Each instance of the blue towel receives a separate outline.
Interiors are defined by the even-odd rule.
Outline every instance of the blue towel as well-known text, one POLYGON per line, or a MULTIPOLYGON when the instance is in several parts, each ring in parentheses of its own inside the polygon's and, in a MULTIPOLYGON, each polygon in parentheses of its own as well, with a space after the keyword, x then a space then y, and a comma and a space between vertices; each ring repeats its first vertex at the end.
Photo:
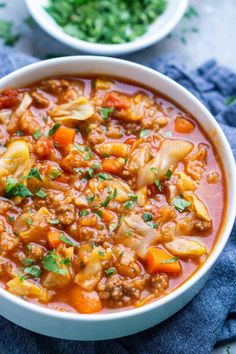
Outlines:
MULTIPOLYGON (((235 250, 236 242, 233 237, 236 233, 236 224, 230 240, 223 253, 215 266, 207 283, 197 296, 184 308, 166 321, 150 329, 136 335, 113 340, 98 342, 82 342, 59 340, 37 334, 19 327, 0 317, 0 354, 25 354, 29 353, 40 354, 67 354, 71 353, 92 354, 126 354, 130 353, 149 354, 155 353, 162 354, 207 354, 211 352, 215 344, 231 339, 236 336, 236 255, 235 250)), ((229 105, 225 104, 227 98, 236 95, 236 74, 228 69, 218 65, 215 61, 211 60, 192 72, 187 71, 179 61, 173 56, 165 55, 150 63, 151 67, 167 75, 184 86, 205 104, 221 125, 230 143, 236 157, 236 101, 229 105)), ((0 55, 1 63, 0 74, 3 75, 29 63, 36 61, 36 59, 17 53, 5 48, 0 48, 0 55)))

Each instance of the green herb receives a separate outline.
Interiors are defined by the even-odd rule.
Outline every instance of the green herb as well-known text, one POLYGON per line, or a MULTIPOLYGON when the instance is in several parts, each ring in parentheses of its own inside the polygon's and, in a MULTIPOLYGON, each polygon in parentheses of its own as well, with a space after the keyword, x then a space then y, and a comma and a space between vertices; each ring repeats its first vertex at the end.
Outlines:
POLYGON ((106 275, 111 275, 115 273, 116 269, 115 267, 112 267, 105 270, 106 275))
POLYGON ((173 133, 170 129, 169 131, 164 132, 164 135, 167 137, 172 137, 173 133))
POLYGON ((150 132, 149 130, 142 130, 140 133, 140 138, 145 138, 149 136, 150 132))
POLYGON ((132 210, 134 206, 134 202, 130 200, 125 202, 124 201, 123 207, 128 209, 131 210, 132 210))
POLYGON ((22 263, 26 266, 32 265, 32 264, 36 262, 32 259, 30 258, 24 258, 22 261, 22 263))
POLYGON ((154 182, 157 187, 159 190, 160 191, 162 191, 162 187, 161 183, 159 179, 155 179, 154 182))
POLYGON ((170 169, 167 169, 166 173, 165 171, 165 175, 168 181, 169 180, 170 180, 172 175, 172 171, 171 173, 170 169))
POLYGON ((164 260, 159 263, 164 264, 174 263, 178 261, 179 257, 173 257, 173 258, 166 260, 164 260))
POLYGON ((152 167, 150 168, 151 172, 153 172, 155 174, 159 173, 158 172, 157 168, 156 167, 152 167))
POLYGON ((105 200, 101 202, 101 207, 102 205, 105 209, 111 200, 112 199, 112 195, 111 194, 107 196, 105 200))
POLYGON ((24 282, 25 279, 26 281, 27 277, 26 275, 23 275, 19 277, 19 280, 22 282, 24 282))
POLYGON ((53 219, 49 221, 49 224, 54 225, 56 225, 60 223, 60 221, 56 219, 53 219))
POLYGON ((32 243, 29 243, 29 245, 28 243, 26 247, 31 251, 33 247, 32 243))
POLYGON ((145 212, 143 215, 143 219, 145 222, 150 221, 152 221, 152 214, 148 212, 145 212))
POLYGON ((95 197, 94 195, 90 195, 92 196, 87 196, 87 198, 88 202, 92 203, 94 201, 95 197))
POLYGON ((31 219, 27 218, 25 220, 28 225, 32 225, 32 223, 31 219))
POLYGON ((93 212, 99 216, 101 219, 102 217, 102 211, 98 209, 94 209, 93 212))
POLYGON ((123 221, 124 217, 123 215, 120 215, 119 219, 118 226, 122 226, 121 225, 123 221))
POLYGON ((148 221, 147 224, 154 229, 158 227, 158 224, 152 221, 148 221))
POLYGON ((56 255, 54 249, 53 251, 49 251, 44 257, 42 262, 43 264, 44 269, 45 269, 54 273, 59 274, 65 276, 66 274, 66 269, 62 268, 58 265, 60 258, 60 257, 57 253, 56 255))
POLYGON ((79 215, 83 217, 88 215, 90 213, 86 210, 81 210, 79 214, 79 215))
POLYGON ((224 104, 228 106, 235 102, 236 98, 236 96, 229 96, 229 97, 225 99, 224 104))
POLYGON ((50 136, 54 134, 59 128, 61 125, 62 124, 56 123, 58 124, 54 124, 52 128, 51 127, 48 133, 48 136, 50 136))
POLYGON ((112 199, 115 200, 117 196, 118 192, 116 188, 115 188, 112 195, 112 199))
POLYGON ((194 8, 196 7, 191 6, 190 5, 184 15, 185 18, 187 19, 191 19, 193 17, 197 17, 198 15, 198 13, 196 9, 194 8))
POLYGON ((21 183, 17 183, 14 179, 10 178, 7 178, 6 180, 7 184, 5 187, 6 196, 9 198, 19 196, 23 198, 26 197, 30 197, 33 195, 25 185, 21 183))
POLYGON ((98 254, 103 257, 105 256, 105 252, 103 251, 98 251, 98 254))
POLYGON ((56 170, 53 170, 48 173, 48 177, 53 180, 59 177, 60 175, 61 177, 62 172, 58 170, 54 169, 56 170))
POLYGON ((185 200, 185 199, 177 197, 175 197, 173 201, 173 204, 175 207, 179 212, 183 212, 186 208, 190 206, 191 204, 190 202, 185 200))
POLYGON ((116 229, 117 225, 116 223, 110 223, 109 226, 109 231, 112 232, 116 229))
POLYGON ((106 173, 100 173, 96 176, 98 176, 99 181, 110 180, 114 178, 110 175, 106 173))
POLYGON ((12 216, 7 217, 9 218, 9 221, 14 221, 16 219, 14 218, 16 217, 12 216))
POLYGON ((66 236, 62 233, 61 233, 59 237, 60 240, 65 243, 75 247, 78 247, 78 244, 66 236))
POLYGON ((84 158, 86 161, 90 160, 93 156, 93 154, 94 153, 90 152, 84 156, 84 158))
POLYGON ((34 194, 36 195, 40 198, 42 198, 42 199, 46 197, 47 195, 45 191, 41 188, 42 189, 38 189, 40 190, 36 193, 34 194))
POLYGON ((40 130, 39 130, 35 130, 33 134, 33 136, 37 141, 42 135, 40 130))
POLYGON ((34 265, 24 268, 24 273, 27 274, 31 275, 34 278, 39 278, 41 274, 41 271, 39 267, 35 265, 34 265))
POLYGON ((18 131, 15 132, 15 135, 18 136, 24 136, 25 135, 24 132, 18 130, 18 131))
POLYGON ((42 181, 42 179, 38 170, 35 166, 33 169, 32 167, 27 177, 28 178, 34 177, 35 178, 39 180, 40 181, 42 181))
POLYGON ((61 264, 67 265, 70 266, 71 264, 71 260, 67 257, 63 259, 62 259, 60 263, 61 264))
POLYGON ((3 38, 4 42, 5 45, 14 46, 16 42, 20 39, 20 34, 13 34, 12 30, 12 26, 13 26, 12 22, 3 20, 0 20, 0 37, 3 38))
POLYGON ((52 16, 59 26, 61 26, 65 33, 76 38, 94 43, 118 44, 132 41, 136 38, 143 35, 147 31, 149 27, 165 10, 167 6, 167 0, 135 0, 131 1, 125 0, 101 0, 97 1, 91 0, 72 0, 68 1, 62 0, 49 0, 47 8, 48 13, 52 16))
POLYGON ((105 107, 101 107, 103 108, 100 108, 99 112, 101 115, 103 119, 108 119, 110 115, 114 110, 114 108, 105 107))

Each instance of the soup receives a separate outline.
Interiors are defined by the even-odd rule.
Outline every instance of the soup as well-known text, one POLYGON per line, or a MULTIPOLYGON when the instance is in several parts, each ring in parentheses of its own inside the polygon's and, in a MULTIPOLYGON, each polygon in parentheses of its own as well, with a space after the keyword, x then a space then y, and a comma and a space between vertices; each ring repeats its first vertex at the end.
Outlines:
POLYGON ((118 311, 140 306, 164 296, 179 286, 196 272, 211 252, 222 224, 226 202, 224 198, 225 184, 223 171, 216 151, 207 135, 191 115, 158 93, 132 83, 127 83, 111 77, 61 77, 43 80, 25 88, 4 90, 0 94, 0 183, 1 189, 0 208, 0 287, 28 301, 58 310, 90 314, 99 312, 118 311))

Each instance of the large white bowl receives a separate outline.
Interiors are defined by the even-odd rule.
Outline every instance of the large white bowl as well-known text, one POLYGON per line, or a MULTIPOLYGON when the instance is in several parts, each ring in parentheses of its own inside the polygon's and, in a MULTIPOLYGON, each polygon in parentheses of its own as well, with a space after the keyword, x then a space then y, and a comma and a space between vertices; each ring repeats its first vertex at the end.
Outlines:
POLYGON ((101 44, 93 43, 77 39, 65 33, 62 29, 46 11, 44 7, 48 5, 48 0, 25 0, 31 14, 35 20, 45 31, 58 40, 67 45, 75 49, 88 53, 94 54, 115 56, 118 55, 122 55, 136 51, 147 47, 159 41, 171 32, 180 20, 185 12, 188 2, 188 0, 168 0, 168 5, 166 10, 149 28, 148 32, 131 42, 122 44, 101 44))
POLYGON ((148 328, 159 323, 175 313, 191 300, 203 286, 210 270, 222 251, 229 237, 235 217, 236 209, 236 175, 234 158, 227 140, 221 129, 213 117, 208 111, 194 96, 181 86, 167 77, 146 67, 130 62, 112 58, 83 56, 61 58, 40 62, 23 68, 5 77, 0 80, 0 89, 11 87, 21 87, 50 76, 65 75, 81 75, 88 74, 111 75, 135 81, 158 91, 178 103, 194 116, 211 137, 221 158, 226 175, 227 186, 226 190, 227 204, 225 222, 215 246, 203 266, 186 282, 168 295, 154 302, 139 308, 113 313, 87 315, 59 312, 27 302, 15 296, 0 288, 0 314, 6 318, 27 329, 47 335, 66 339, 83 340, 99 340, 125 336, 148 328))

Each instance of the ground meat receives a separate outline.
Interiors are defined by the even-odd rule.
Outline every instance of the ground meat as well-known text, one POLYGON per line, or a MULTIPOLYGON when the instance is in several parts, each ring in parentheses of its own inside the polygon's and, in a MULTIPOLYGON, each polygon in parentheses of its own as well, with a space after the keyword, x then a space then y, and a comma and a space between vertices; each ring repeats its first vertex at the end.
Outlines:
POLYGON ((43 257, 46 251, 45 250, 43 247, 37 244, 31 243, 29 249, 28 248, 27 258, 33 259, 36 262, 42 260, 43 257))
POLYGON ((0 258, 0 276, 5 277, 8 279, 13 278, 15 276, 16 272, 16 265, 11 261, 5 258, 1 257, 0 258))
POLYGON ((13 205, 12 206, 12 202, 5 200, 1 198, 0 199, 0 207, 1 213, 2 215, 5 211, 6 212, 11 209, 13 205))
POLYGON ((151 276, 150 282, 151 286, 154 291, 155 295, 157 295, 162 292, 164 291, 168 288, 169 284, 169 280, 167 274, 163 273, 158 273, 160 274, 155 274, 151 276))
POLYGON ((121 138, 124 134, 124 128, 116 122, 114 121, 112 121, 108 123, 107 126, 106 136, 112 139, 116 139, 121 138))
POLYGON ((13 107, 17 104, 19 103, 17 90, 11 89, 7 89, 3 91, 2 91, 0 95, 0 109, 8 108, 12 108, 13 107))
POLYGON ((60 164, 63 169, 70 172, 74 172, 74 168, 87 167, 87 162, 84 158, 82 154, 78 151, 73 150, 69 152, 69 153, 61 162, 61 164, 60 164))
POLYGON ((86 241, 95 242, 99 244, 104 242, 108 236, 103 232, 91 227, 80 227, 79 232, 79 240, 82 241, 86 241))
POLYGON ((56 216, 60 222, 64 225, 69 225, 73 224, 76 219, 76 209, 74 205, 70 204, 68 205, 61 205, 57 211, 56 212, 56 216))
POLYGON ((61 92, 69 87, 69 82, 63 79, 59 80, 60 79, 49 79, 51 80, 46 80, 42 81, 42 86, 41 84, 42 89, 44 89, 48 92, 52 94, 57 95, 61 93, 61 92))
POLYGON ((7 232, 3 232, 0 237, 0 250, 2 250, 7 252, 12 250, 18 246, 19 244, 19 239, 13 234, 7 232))
POLYGON ((35 152, 40 158, 45 157, 50 155, 53 147, 51 140, 46 137, 40 137, 39 140, 37 140, 35 147, 35 152))
POLYGON ((205 231, 209 231, 211 229, 212 225, 212 223, 207 221, 199 220, 195 222, 194 223, 194 229, 197 231, 203 232, 205 231))
POLYGON ((39 122, 39 120, 28 110, 26 110, 24 114, 21 116, 19 121, 20 129, 21 130, 28 134, 33 134, 35 130, 40 130, 43 126, 44 125, 43 122, 39 122))
POLYGON ((105 139, 103 131, 99 125, 94 123, 89 125, 89 132, 87 136, 88 142, 93 145, 94 145, 102 143, 105 139))
POLYGON ((31 97, 32 95, 34 105, 39 108, 47 108, 49 104, 49 103, 48 99, 38 92, 37 91, 33 91, 31 94, 31 97))
POLYGON ((105 283, 101 281, 97 286, 97 290, 101 299, 105 301, 108 307, 120 307, 129 305, 132 301, 140 299, 142 291, 143 290, 148 279, 148 275, 146 275, 142 278, 138 278, 130 280, 131 279, 127 280, 119 275, 115 274, 107 278, 105 283))

